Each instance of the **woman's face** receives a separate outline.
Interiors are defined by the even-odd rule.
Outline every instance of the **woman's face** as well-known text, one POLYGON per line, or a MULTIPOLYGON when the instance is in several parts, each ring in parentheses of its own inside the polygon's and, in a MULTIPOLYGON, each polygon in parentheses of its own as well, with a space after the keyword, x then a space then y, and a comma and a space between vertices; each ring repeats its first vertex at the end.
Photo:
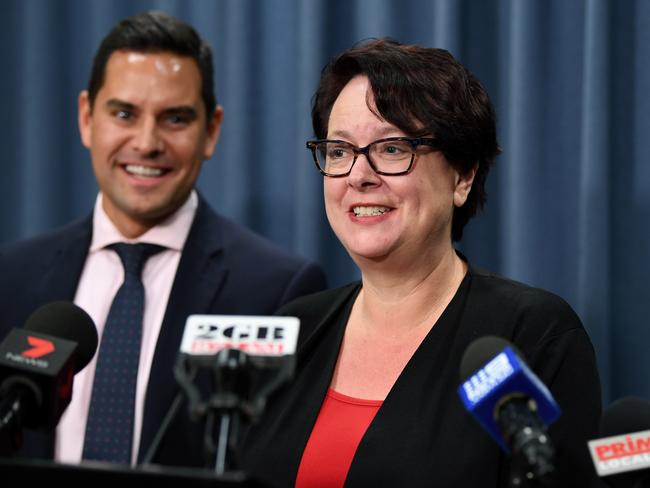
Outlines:
MULTIPOLYGON (((399 176, 380 176, 373 171, 364 155, 360 155, 348 176, 339 178, 324 177, 324 194, 327 217, 335 233, 357 264, 361 265, 364 259, 376 261, 395 256, 410 260, 440 252, 451 245, 451 225, 454 206, 462 206, 470 190, 473 173, 467 178, 461 178, 440 152, 423 147, 417 152, 411 173, 399 176)), ((327 139, 343 140, 362 148, 379 138, 406 136, 401 130, 376 115, 368 108, 368 103, 374 108, 374 99, 367 76, 356 76, 344 87, 333 105, 329 119, 327 139)))

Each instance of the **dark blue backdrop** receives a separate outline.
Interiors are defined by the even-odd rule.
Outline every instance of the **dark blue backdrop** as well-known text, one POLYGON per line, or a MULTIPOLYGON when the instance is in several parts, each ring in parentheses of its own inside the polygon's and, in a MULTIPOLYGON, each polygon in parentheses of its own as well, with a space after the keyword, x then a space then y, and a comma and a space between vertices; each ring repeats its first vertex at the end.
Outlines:
POLYGON ((0 86, 6 119, 0 135, 3 175, 0 181, 0 242, 30 236, 90 212, 97 189, 85 149, 80 145, 76 125, 76 97, 86 84, 93 52, 112 25, 125 16, 155 7, 191 22, 215 48, 217 95, 225 110, 225 125, 215 158, 205 164, 199 187, 208 200, 223 213, 269 237, 284 248, 317 259, 326 267, 331 284, 339 284, 358 276, 353 265, 330 231, 323 213, 321 181, 303 144, 311 135, 308 106, 321 69, 328 58, 363 38, 390 35, 400 40, 449 49, 483 81, 496 104, 503 153, 489 179, 488 210, 469 227, 461 248, 474 264, 556 292, 568 300, 581 316, 596 346, 607 401, 631 393, 650 398, 650 329, 645 308, 650 298, 644 282, 650 274, 650 166, 647 160, 650 153, 650 3, 642 0, 383 0, 137 0, 6 0, 1 3, 0 56, 4 66, 0 86))

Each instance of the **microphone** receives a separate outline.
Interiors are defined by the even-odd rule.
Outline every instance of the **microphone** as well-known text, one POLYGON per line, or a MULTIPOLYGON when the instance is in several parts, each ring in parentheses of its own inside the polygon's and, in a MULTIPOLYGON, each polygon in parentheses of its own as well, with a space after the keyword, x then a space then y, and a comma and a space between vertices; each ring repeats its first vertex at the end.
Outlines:
POLYGON ((601 438, 587 442, 597 474, 610 486, 616 488, 645 488, 650 487, 650 402, 636 397, 627 397, 613 402, 603 415, 601 419, 600 432, 601 438))
POLYGON ((520 352, 511 343, 499 337, 487 336, 476 340, 468 346, 462 358, 460 372, 462 384, 457 390, 466 408, 504 450, 512 455, 514 471, 512 481, 516 486, 528 480, 536 480, 544 484, 552 484, 554 475, 554 448, 545 428, 559 417, 560 409, 549 390, 525 363, 520 352))
POLYGON ((218 476, 243 474, 237 471, 237 443, 241 420, 256 420, 262 413, 269 395, 292 377, 295 366, 295 355, 300 321, 296 317, 225 315, 190 315, 187 320, 174 373, 181 390, 174 400, 143 461, 146 465, 152 462, 172 421, 177 415, 183 400, 187 400, 190 420, 202 422, 205 430, 204 437, 205 465, 213 468, 218 476), (197 376, 200 372, 209 378, 208 397, 204 395, 206 388, 200 389, 197 385, 197 376))
POLYGON ((72 393, 73 376, 87 365, 96 352, 98 340, 96 328, 93 321, 85 311, 70 302, 54 302, 42 306, 30 315, 23 329, 13 328, 0 346, 0 454, 6 455, 15 452, 22 445, 22 431, 24 427, 35 429, 54 429, 70 401, 72 393))

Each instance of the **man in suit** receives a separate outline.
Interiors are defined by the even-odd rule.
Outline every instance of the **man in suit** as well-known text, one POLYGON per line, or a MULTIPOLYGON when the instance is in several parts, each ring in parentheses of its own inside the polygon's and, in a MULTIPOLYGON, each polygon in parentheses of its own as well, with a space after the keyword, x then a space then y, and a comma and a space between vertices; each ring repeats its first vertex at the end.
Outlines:
MULTIPOLYGON (((172 371, 188 314, 270 314, 288 300, 326 287, 322 271, 313 263, 283 253, 264 239, 216 214, 193 189, 203 161, 213 156, 223 118, 223 109, 217 105, 213 89, 212 51, 191 27, 161 12, 149 12, 121 20, 102 42, 95 56, 89 86, 78 97, 78 119, 82 143, 88 148, 100 190, 91 216, 48 234, 0 248, 0 310, 2 338, 10 327, 21 327, 28 315, 41 305, 56 300, 71 300, 86 310, 95 322, 101 339, 111 304, 126 275, 120 258, 112 246, 119 242, 160 245, 159 251, 145 262, 141 277, 144 288, 144 309, 134 412, 130 463, 142 461, 177 391, 172 371)), ((102 347, 100 338, 100 351, 86 368, 76 376, 72 401, 55 434, 27 435, 23 454, 75 463, 85 457, 84 444, 98 356, 102 347)), ((192 466, 203 465, 202 428, 190 422, 184 410, 171 425, 153 461, 162 464, 192 466)))

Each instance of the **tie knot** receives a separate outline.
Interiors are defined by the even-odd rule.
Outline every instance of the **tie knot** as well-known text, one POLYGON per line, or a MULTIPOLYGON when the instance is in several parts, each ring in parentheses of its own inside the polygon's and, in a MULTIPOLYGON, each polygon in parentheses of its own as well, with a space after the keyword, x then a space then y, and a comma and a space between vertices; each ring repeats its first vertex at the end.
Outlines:
POLYGON ((109 248, 115 250, 122 262, 126 274, 135 275, 139 277, 141 274, 143 266, 147 259, 153 255, 165 249, 164 247, 158 245, 142 243, 134 244, 119 243, 108 246, 109 248))

